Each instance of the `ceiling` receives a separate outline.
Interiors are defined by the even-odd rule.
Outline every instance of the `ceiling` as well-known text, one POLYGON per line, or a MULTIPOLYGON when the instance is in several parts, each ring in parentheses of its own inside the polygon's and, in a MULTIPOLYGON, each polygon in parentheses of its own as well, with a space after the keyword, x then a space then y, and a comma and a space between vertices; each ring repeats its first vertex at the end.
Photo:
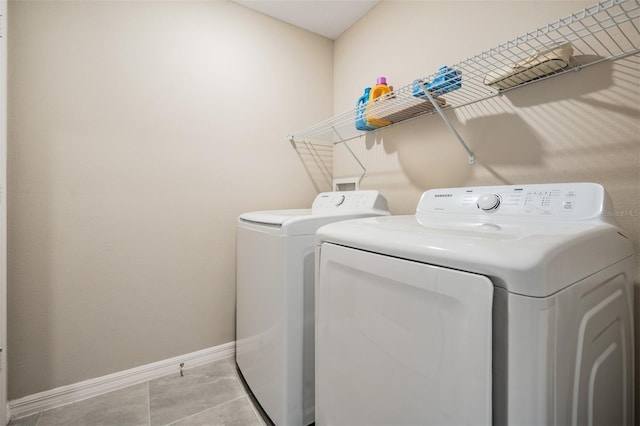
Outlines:
POLYGON ((376 5, 381 0, 230 0, 233 2, 293 25, 334 40, 376 5))

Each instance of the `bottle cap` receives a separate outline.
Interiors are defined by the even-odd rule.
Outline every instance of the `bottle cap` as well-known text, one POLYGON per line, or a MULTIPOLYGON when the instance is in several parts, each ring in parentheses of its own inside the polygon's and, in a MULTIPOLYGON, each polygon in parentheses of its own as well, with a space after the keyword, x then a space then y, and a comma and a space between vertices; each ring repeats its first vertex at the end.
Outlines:
POLYGON ((376 85, 384 84, 388 84, 387 83, 386 77, 378 77, 377 80, 376 85))

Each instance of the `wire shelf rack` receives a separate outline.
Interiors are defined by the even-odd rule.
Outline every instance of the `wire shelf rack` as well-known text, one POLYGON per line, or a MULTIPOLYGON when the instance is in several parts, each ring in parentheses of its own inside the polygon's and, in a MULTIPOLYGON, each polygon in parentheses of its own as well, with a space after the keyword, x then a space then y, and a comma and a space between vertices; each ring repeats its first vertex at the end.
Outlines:
MULTIPOLYGON (((457 108, 490 98, 500 93, 607 60, 613 60, 640 52, 640 0, 605 0, 510 40, 505 43, 450 66, 460 74, 445 75, 445 84, 448 79, 461 79, 461 88, 445 93, 428 89, 427 83, 436 81, 442 74, 434 73, 397 89, 367 107, 366 113, 379 118, 385 118, 393 125, 421 116, 438 113, 448 122, 442 111, 451 108, 457 108), (413 95, 417 89, 419 96, 413 95)), ((354 108, 287 137, 291 143, 313 141, 331 144, 352 140, 365 135, 368 131, 358 131, 354 125, 360 109, 354 108)), ((454 129, 450 127, 469 153, 471 164, 473 155, 454 129)))

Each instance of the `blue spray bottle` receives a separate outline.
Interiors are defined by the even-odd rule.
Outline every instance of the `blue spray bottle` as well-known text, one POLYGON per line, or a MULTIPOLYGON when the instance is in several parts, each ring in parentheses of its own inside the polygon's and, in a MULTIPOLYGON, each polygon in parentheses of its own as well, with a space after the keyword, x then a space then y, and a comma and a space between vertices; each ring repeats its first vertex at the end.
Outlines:
POLYGON ((356 121, 355 125, 358 130, 373 130, 377 128, 377 126, 373 126, 368 123, 366 119, 366 105, 369 99, 370 95, 371 87, 364 88, 364 95, 358 99, 356 108, 356 121))

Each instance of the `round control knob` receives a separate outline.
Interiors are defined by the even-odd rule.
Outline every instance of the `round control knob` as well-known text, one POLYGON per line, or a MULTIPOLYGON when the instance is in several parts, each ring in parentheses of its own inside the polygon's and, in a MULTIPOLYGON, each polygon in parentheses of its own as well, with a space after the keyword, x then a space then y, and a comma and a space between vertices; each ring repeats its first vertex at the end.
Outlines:
POLYGON ((345 200, 345 196, 343 195, 341 195, 334 198, 334 202, 335 206, 339 206, 343 204, 345 200))
POLYGON ((500 205, 501 201, 499 194, 483 194, 478 198, 476 203, 478 208, 486 212, 492 212, 497 210, 500 205))

